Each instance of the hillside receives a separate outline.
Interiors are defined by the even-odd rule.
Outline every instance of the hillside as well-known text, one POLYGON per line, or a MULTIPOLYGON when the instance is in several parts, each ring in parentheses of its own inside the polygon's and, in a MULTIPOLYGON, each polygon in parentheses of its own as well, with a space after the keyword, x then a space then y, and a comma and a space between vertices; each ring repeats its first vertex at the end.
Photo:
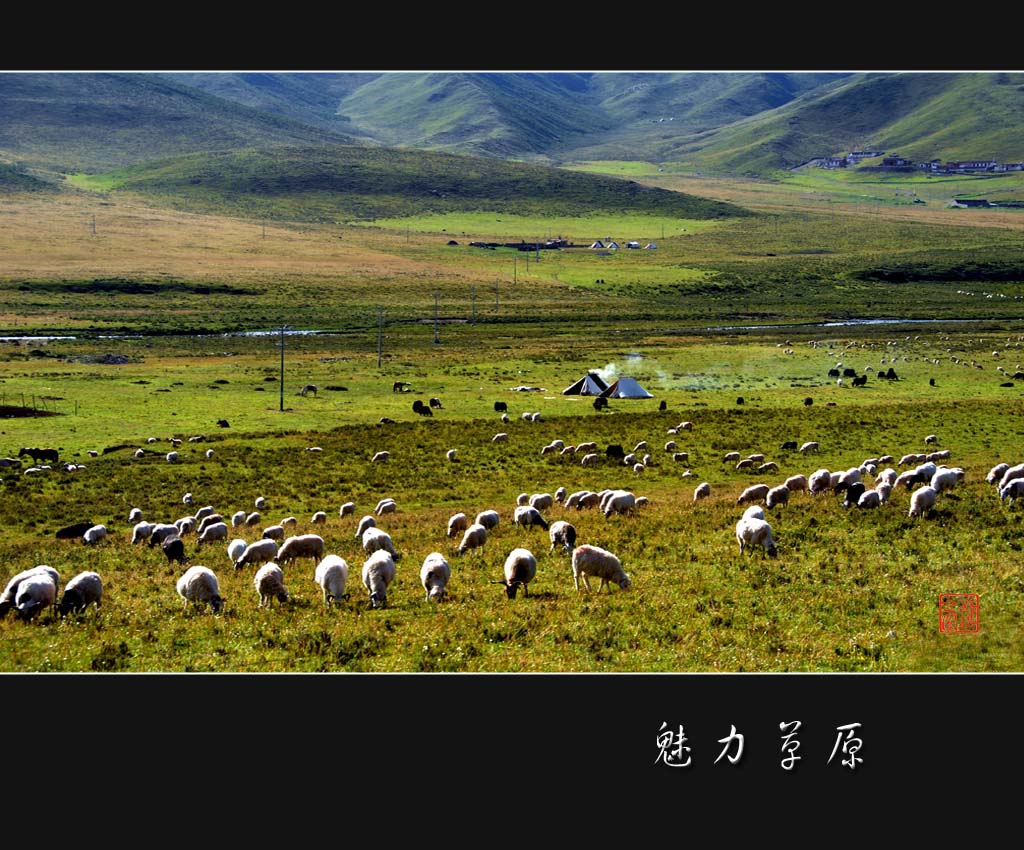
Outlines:
POLYGON ((992 158, 1010 160, 1024 159, 1024 147, 1019 132, 1024 116, 1024 74, 908 74, 862 74, 822 90, 814 90, 778 108, 692 139, 666 154, 669 158, 711 170, 734 173, 760 173, 795 167, 816 156, 844 152, 870 145, 916 159, 992 158))
POLYGON ((331 141, 348 142, 352 139, 219 98, 154 74, 32 73, 0 75, 0 155, 34 166, 69 171, 103 171, 148 160, 187 153, 254 145, 326 143, 331 141))
POLYGON ((55 186, 26 173, 19 168, 8 164, 0 163, 0 194, 27 192, 55 191, 55 186))
POLYGON ((570 215, 592 212, 630 211, 693 218, 713 218, 750 215, 739 207, 675 192, 642 186, 634 182, 528 164, 421 151, 345 146, 257 149, 191 155, 135 166, 100 176, 78 178, 76 182, 91 189, 128 191, 154 197, 175 207, 292 220, 317 221, 359 220, 461 210, 490 210, 524 214, 536 213, 570 215))

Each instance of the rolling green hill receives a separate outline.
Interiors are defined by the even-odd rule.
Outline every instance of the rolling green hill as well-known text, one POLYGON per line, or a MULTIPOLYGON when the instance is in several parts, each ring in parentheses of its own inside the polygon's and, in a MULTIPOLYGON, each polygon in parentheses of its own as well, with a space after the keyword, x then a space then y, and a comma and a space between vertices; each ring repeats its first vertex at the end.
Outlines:
POLYGON ((985 158, 1020 161, 1024 156, 1020 130, 1024 117, 1024 74, 952 74, 904 73, 859 75, 823 89, 815 90, 778 108, 687 141, 666 157, 711 170, 734 173, 759 173, 791 168, 818 156, 841 153, 869 145, 918 160, 985 158))
POLYGON ((153 74, 29 73, 0 75, 0 155, 32 165, 67 171, 103 171, 165 156, 254 145, 326 143, 331 141, 348 142, 352 139, 234 103, 153 74))
POLYGON ((24 172, 20 167, 0 163, 0 194, 27 192, 55 191, 54 185, 24 172))
POLYGON ((526 164, 432 152, 351 146, 256 149, 191 155, 135 166, 99 176, 77 178, 75 182, 86 188, 141 193, 180 208, 234 213, 287 220, 324 221, 359 220, 461 210, 492 210, 523 214, 583 214, 594 211, 629 211, 702 219, 749 215, 746 211, 732 205, 607 177, 526 164))

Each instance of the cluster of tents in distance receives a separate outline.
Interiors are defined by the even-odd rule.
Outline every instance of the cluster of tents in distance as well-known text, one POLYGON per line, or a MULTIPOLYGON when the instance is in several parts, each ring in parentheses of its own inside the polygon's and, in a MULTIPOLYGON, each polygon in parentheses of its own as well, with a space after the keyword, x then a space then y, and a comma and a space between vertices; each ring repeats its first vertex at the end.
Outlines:
POLYGON ((653 395, 648 392, 634 379, 630 377, 620 377, 610 385, 594 372, 588 372, 585 376, 564 390, 562 394, 571 395, 595 396, 620 399, 636 399, 653 398, 653 395))

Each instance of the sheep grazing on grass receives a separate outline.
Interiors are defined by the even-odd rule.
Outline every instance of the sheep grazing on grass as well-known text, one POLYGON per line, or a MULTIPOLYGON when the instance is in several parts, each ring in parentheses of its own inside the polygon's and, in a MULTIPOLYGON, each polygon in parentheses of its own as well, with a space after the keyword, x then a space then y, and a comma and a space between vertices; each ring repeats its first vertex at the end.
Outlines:
POLYGON ((201 517, 194 517, 193 520, 198 520, 197 533, 200 535, 208 528, 212 525, 224 522, 224 518, 220 513, 211 512, 205 514, 201 517))
POLYGON ((527 528, 534 526, 538 526, 545 530, 549 530, 549 525, 537 509, 526 505, 516 507, 513 519, 514 524, 527 528))
POLYGON ((677 452, 672 454, 672 458, 673 462, 688 462, 689 457, 687 452, 677 452))
POLYGON ((397 512, 397 504, 393 498, 386 498, 379 501, 374 512, 378 516, 382 516, 386 514, 397 512))
POLYGON ((549 510, 554 505, 554 497, 548 493, 541 493, 539 494, 532 494, 529 498, 528 504, 539 511, 549 510))
POLYGON ((209 604, 215 614, 219 614, 223 607, 225 600, 220 594, 218 581, 214 572, 205 566, 196 565, 189 568, 177 581, 176 588, 178 595, 184 600, 183 611, 187 611, 190 603, 200 606, 209 604))
POLYGON ((768 485, 764 484, 758 484, 745 488, 737 500, 737 505, 743 504, 749 502, 759 501, 765 499, 770 489, 768 485))
POLYGON ((227 550, 227 554, 233 567, 240 557, 241 558, 247 547, 246 540, 239 538, 235 538, 228 543, 227 550))
POLYGON ((281 541, 285 538, 286 534, 284 527, 281 525, 272 525, 264 529, 262 533, 262 538, 277 541, 281 541))
POLYGON ((312 558, 315 567, 323 555, 324 551, 324 542, 322 538, 313 534, 308 534, 290 537, 279 547, 275 561, 281 566, 300 558, 312 558))
POLYGON ((262 522, 262 515, 258 512, 252 512, 247 515, 244 525, 247 527, 259 526, 262 522))
POLYGON ((822 493, 828 492, 832 487, 831 472, 827 469, 823 468, 813 472, 808 481, 808 487, 812 496, 816 496, 822 493))
POLYGON ((162 545, 165 539, 171 536, 179 536, 178 528, 173 524, 158 523, 153 525, 148 536, 148 546, 162 545))
POLYGON ((770 489, 766 495, 765 500, 766 507, 770 509, 778 506, 787 505, 790 493, 789 489, 784 483, 770 489))
POLYGON ((802 474, 798 474, 786 479, 784 483, 791 493, 799 491, 807 491, 808 487, 807 477, 802 474))
POLYGON ((600 463, 600 455, 596 453, 587 453, 581 460, 581 465, 585 467, 595 466, 600 463))
POLYGON ((574 584, 578 593, 581 579, 587 592, 592 591, 587 577, 600 578, 599 593, 610 583, 616 583, 623 591, 631 587, 631 580, 624 570, 618 557, 608 551, 594 545, 582 545, 573 549, 572 562, 574 584))
POLYGON ((739 550, 741 554, 746 547, 761 546, 769 557, 776 557, 777 551, 770 526, 765 520, 752 517, 741 518, 736 527, 736 538, 739 544, 739 550))
POLYGON ((194 502, 194 497, 192 492, 186 492, 182 498, 182 503, 187 506, 192 506, 194 502))
POLYGON ((142 448, 140 448, 135 450, 134 457, 138 459, 144 458, 146 453, 142 448))
POLYGON ((614 490, 605 496, 600 503, 599 507, 606 519, 615 514, 625 515, 630 514, 635 514, 636 506, 636 498, 634 494, 625 490, 614 490))
POLYGON ((265 509, 267 504, 265 497, 260 496, 256 498, 254 502, 254 506, 257 511, 261 511, 265 509))
POLYGON ((390 458, 390 453, 387 451, 380 451, 375 453, 371 459, 371 463, 379 463, 388 462, 390 458))
POLYGON ((1006 463, 999 463, 990 470, 986 477, 986 482, 990 484, 997 484, 1004 474, 1010 467, 1010 465, 1006 463))
POLYGON ((496 443, 499 442, 508 442, 508 433, 502 432, 494 435, 491 441, 496 443))
POLYGON ((944 467, 939 467, 930 480, 930 485, 938 493, 951 489, 959 482, 963 480, 965 473, 963 469, 959 467, 950 468, 944 467))
MULTIPOLYGON (((196 521, 201 523, 205 518, 216 513, 216 509, 212 505, 208 505, 197 510, 193 517, 196 521)), ((202 525, 200 529, 200 533, 202 529, 202 525)))
POLYGON ((380 550, 373 553, 368 560, 364 562, 362 570, 362 580, 370 595, 370 602, 372 608, 387 607, 387 587, 394 579, 396 571, 395 563, 391 555, 387 551, 380 550))
POLYGON ((299 524, 297 518, 293 516, 282 518, 278 524, 279 525, 286 529, 295 527, 299 524))
POLYGON ((483 525, 479 523, 474 523, 465 531, 462 539, 457 549, 457 554, 461 555, 469 550, 483 547, 487 539, 487 528, 483 525))
POLYGON ((149 537, 155 525, 145 521, 139 521, 133 528, 131 543, 133 545, 140 543, 149 537))
POLYGON ((575 545, 577 534, 576 528, 571 524, 566 521, 559 520, 551 524, 549 531, 549 535, 551 542, 551 548, 549 551, 553 552, 556 546, 561 546, 564 552, 568 553, 575 545))
POLYGON ((1019 478, 1024 477, 1024 464, 1017 464, 1006 469, 999 480, 998 488, 1001 489, 1012 480, 1019 478))
POLYGON ((172 451, 166 454, 166 461, 169 463, 176 463, 180 461, 180 454, 176 451, 172 451))
POLYGON ((469 524, 468 518, 465 513, 459 512, 450 517, 447 524, 447 538, 453 538, 459 533, 464 531, 468 528, 469 524))
POLYGON ((93 605, 98 609, 101 603, 103 589, 101 577, 95 571, 85 571, 76 575, 68 582, 58 607, 58 612, 62 617, 71 612, 84 612, 89 605, 93 605))
POLYGON ((693 496, 694 502, 710 497, 711 493, 711 488, 709 482, 703 482, 695 488, 693 496))
POLYGON ((723 456, 722 463, 735 463, 740 461, 740 455, 738 451, 732 451, 723 456))
POLYGON ((310 520, 311 524, 325 524, 327 517, 326 512, 322 511, 316 511, 312 516, 310 520))
POLYGON ((567 495, 567 491, 565 487, 561 486, 556 489, 554 495, 554 499, 556 503, 562 504, 564 503, 567 495))
POLYGON ((108 532, 105 526, 101 524, 92 526, 83 533, 83 544, 95 544, 106 538, 108 532))
POLYGON ((142 510, 136 507, 131 509, 128 516, 128 522, 133 523, 137 523, 143 519, 142 510))
POLYGON ((819 448, 819 443, 816 441, 810 441, 805 443, 798 449, 802 453, 818 452, 819 448))
POLYGON ((212 459, 214 455, 214 450, 211 448, 206 450, 205 455, 206 459, 212 459))
POLYGON ((367 528, 376 527, 376 519, 371 515, 364 515, 358 524, 354 538, 361 541, 364 533, 367 528))
POLYGON ((196 543, 197 550, 205 543, 228 540, 229 534, 228 526, 222 521, 207 526, 198 537, 196 543))
POLYGON ((880 507, 882 500, 880 492, 875 489, 864 491, 860 496, 857 502, 857 507, 863 509, 871 509, 880 507))
POLYGON ((924 440, 926 444, 932 444, 937 443, 937 435, 931 434, 926 436, 924 440))
POLYGON ((908 516, 912 518, 919 516, 924 516, 925 513, 931 511, 935 504, 938 495, 935 489, 930 486, 924 486, 913 492, 911 496, 910 506, 908 516))
POLYGON ((523 588, 524 596, 528 596, 528 584, 535 578, 537 565, 535 556, 528 550, 524 548, 516 548, 508 555, 504 564, 504 581, 496 582, 505 585, 507 598, 514 599, 520 586, 523 588))
POLYGON ((41 565, 18 573, 9 580, 0 598, 0 618, 5 617, 10 608, 15 606, 18 589, 21 583, 26 579, 39 574, 45 575, 53 582, 55 589, 59 589, 59 575, 57 570, 47 565, 41 565))
POLYGON ((1003 487, 999 489, 999 497, 1001 501, 1009 500, 1010 505, 1018 498, 1024 495, 1024 478, 1018 478, 1010 481, 1003 487))
POLYGON ((339 517, 344 517, 349 515, 353 515, 356 506, 355 503, 350 501, 342 504, 339 509, 339 517))
POLYGON ((277 542, 271 539, 261 539, 248 544, 234 562, 235 569, 240 569, 246 565, 255 564, 259 565, 276 560, 278 548, 277 542))
POLYGON ((499 523, 499 516, 496 510, 486 510, 478 514, 473 523, 481 525, 488 530, 498 527, 499 523))
POLYGON ((185 562, 185 555, 184 544, 179 536, 170 536, 163 541, 161 548, 167 558, 168 562, 176 561, 182 564, 185 562))
POLYGON ((449 563, 441 553, 433 552, 426 557, 421 568, 420 575, 421 583, 425 590, 427 601, 433 600, 438 601, 444 597, 447 584, 450 579, 451 571, 449 563))
POLYGON ((517 506, 526 506, 529 504, 530 496, 529 494, 524 492, 518 495, 516 502, 517 506))
POLYGON ((754 518, 762 520, 766 519, 765 509, 760 506, 754 505, 747 508, 743 513, 742 518, 754 518))
POLYGON ((396 551, 392 540, 389 534, 380 529, 375 527, 370 527, 364 533, 362 539, 362 546, 367 555, 373 554, 374 552, 382 550, 388 552, 396 562, 401 557, 396 551))
POLYGON ((261 566, 254 576, 254 585, 259 597, 259 608, 265 607, 271 607, 275 597, 280 604, 286 602, 290 599, 288 592, 284 586, 283 572, 277 564, 270 562, 261 566))
POLYGON ((671 441, 666 442, 664 446, 664 451, 667 453, 671 453, 676 451, 677 445, 675 441, 671 441))
POLYGON ((14 600, 14 604, 19 616, 25 621, 30 621, 45 609, 54 605, 56 599, 57 587, 51 575, 41 571, 37 571, 25 577, 18 585, 14 600))
POLYGON ((581 495, 577 503, 577 510, 582 510, 586 508, 594 508, 599 506, 602 497, 601 494, 590 491, 587 491, 581 495))
POLYGON ((449 462, 456 462, 456 449, 450 449, 446 451, 446 457, 449 462))
POLYGON ((325 606, 331 606, 334 601, 347 599, 348 595, 345 590, 349 571, 349 565, 341 556, 330 554, 324 557, 317 566, 315 572, 315 580, 321 589, 325 606))

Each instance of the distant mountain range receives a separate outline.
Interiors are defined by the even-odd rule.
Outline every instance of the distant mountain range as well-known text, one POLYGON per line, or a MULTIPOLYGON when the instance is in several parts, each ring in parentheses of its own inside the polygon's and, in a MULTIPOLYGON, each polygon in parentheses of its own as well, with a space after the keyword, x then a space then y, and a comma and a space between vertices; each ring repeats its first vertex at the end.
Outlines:
POLYGON ((594 159, 639 160, 726 173, 763 173, 794 167, 812 158, 869 146, 916 158, 1024 160, 1024 75, 1004 73, 367 73, 205 73, 149 74, 50 73, 0 74, 0 160, 40 169, 98 172, 172 156, 257 147, 351 144, 412 148, 552 164, 594 159))

